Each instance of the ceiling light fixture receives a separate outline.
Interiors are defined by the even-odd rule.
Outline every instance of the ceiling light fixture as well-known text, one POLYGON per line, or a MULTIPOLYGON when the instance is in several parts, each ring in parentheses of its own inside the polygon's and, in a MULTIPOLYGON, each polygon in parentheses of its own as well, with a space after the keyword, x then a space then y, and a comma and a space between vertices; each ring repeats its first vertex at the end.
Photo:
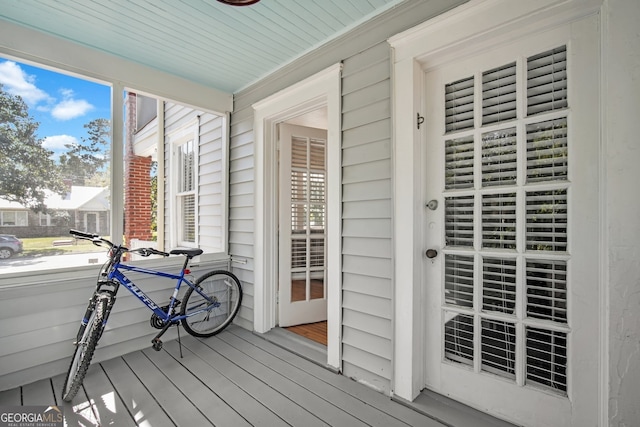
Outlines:
POLYGON ((260 1, 261 0, 217 0, 220 2, 227 5, 236 6, 248 6, 256 3, 260 1))

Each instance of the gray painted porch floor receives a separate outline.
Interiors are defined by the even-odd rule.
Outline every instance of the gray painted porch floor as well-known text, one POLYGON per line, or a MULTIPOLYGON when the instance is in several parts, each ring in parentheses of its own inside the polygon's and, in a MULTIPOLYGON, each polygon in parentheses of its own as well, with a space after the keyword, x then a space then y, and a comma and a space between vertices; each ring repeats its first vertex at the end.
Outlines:
POLYGON ((346 377, 333 372, 237 326, 232 326, 218 335, 204 340, 188 336, 182 338, 184 358, 180 358, 177 341, 166 342, 163 350, 158 352, 148 349, 91 365, 82 388, 71 404, 61 401, 60 392, 64 379, 62 375, 16 388, 0 392, 0 405, 63 405, 67 426, 209 426, 300 426, 309 427, 317 425, 346 426, 414 426, 437 427, 446 426, 501 427, 510 425, 463 406, 442 400, 436 395, 423 394, 411 404, 398 402, 346 377))

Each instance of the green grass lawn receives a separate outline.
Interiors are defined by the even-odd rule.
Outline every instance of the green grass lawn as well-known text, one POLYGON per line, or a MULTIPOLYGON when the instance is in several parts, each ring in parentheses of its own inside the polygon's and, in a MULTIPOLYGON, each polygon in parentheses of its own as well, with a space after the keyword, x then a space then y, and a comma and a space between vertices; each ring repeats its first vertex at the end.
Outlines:
POLYGON ((23 242, 23 252, 17 256, 26 257, 35 257, 55 255, 70 253, 85 253, 106 251, 106 249, 97 247, 90 242, 85 240, 75 239, 67 235, 68 236, 35 238, 27 238, 21 239, 23 242), (58 240, 73 240, 72 245, 54 246, 53 242, 58 240))

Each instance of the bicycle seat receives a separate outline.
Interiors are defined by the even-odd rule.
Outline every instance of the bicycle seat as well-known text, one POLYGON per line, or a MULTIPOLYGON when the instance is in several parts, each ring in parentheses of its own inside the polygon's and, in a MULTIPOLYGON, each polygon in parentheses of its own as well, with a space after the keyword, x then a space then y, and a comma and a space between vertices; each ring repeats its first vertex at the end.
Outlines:
POLYGON ((170 254, 175 255, 184 255, 190 258, 200 255, 203 253, 203 249, 197 249, 193 248, 195 249, 175 249, 170 251, 170 254))

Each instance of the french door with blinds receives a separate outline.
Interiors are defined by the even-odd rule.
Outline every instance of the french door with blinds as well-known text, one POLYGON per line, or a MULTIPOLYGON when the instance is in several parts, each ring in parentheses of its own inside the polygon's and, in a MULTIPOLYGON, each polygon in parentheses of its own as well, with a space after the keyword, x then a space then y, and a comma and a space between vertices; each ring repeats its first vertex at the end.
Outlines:
POLYGON ((326 279, 326 146, 327 134, 325 130, 286 124, 281 124, 280 129, 279 148, 280 172, 279 289, 279 326, 290 326, 327 320, 326 279))
POLYGON ((426 72, 425 76, 427 132, 425 150, 425 249, 430 249, 425 256, 426 387, 511 420, 523 420, 522 413, 538 408, 560 423, 571 414, 573 355, 590 349, 590 344, 581 342, 575 333, 576 323, 590 315, 571 299, 597 297, 582 266, 594 260, 589 247, 580 247, 573 236, 592 232, 579 210, 596 203, 586 189, 590 180, 582 159, 593 159, 597 135, 588 140, 576 139, 574 128, 593 125, 585 122, 584 105, 577 105, 568 88, 581 88, 581 82, 570 73, 571 45, 564 40, 553 43, 543 38, 542 42, 515 43, 426 72))

